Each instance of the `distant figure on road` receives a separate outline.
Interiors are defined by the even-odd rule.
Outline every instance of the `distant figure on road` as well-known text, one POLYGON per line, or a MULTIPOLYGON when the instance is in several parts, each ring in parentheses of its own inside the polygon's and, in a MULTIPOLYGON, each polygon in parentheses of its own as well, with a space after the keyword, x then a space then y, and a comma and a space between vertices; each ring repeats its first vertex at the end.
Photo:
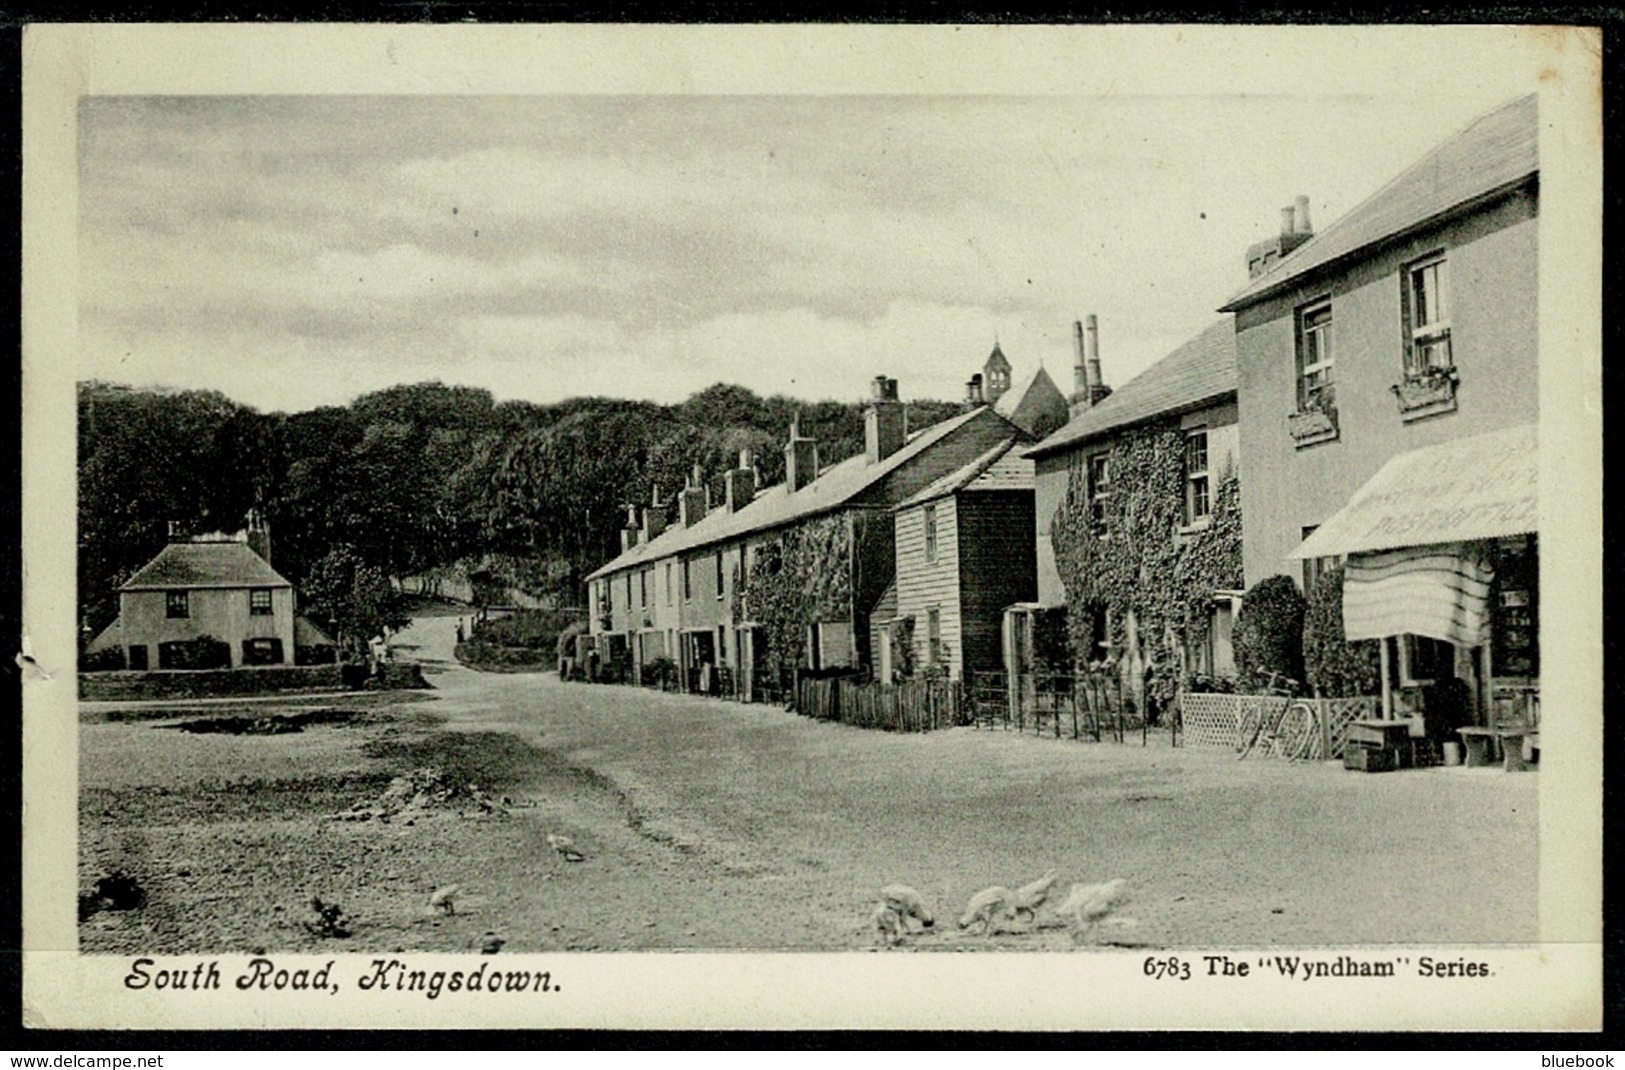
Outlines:
POLYGON ((465 634, 463 625, 461 619, 459 619, 456 626, 456 643, 460 645, 465 642, 465 634))

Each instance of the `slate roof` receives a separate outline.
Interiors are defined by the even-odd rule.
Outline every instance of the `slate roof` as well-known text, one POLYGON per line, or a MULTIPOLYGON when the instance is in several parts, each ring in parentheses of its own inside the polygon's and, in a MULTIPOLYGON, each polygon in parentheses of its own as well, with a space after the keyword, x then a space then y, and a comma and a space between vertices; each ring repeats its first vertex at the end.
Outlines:
POLYGON ((643 563, 782 525, 839 508, 942 439, 991 410, 983 406, 913 433, 903 447, 880 463, 870 465, 862 452, 834 465, 792 495, 783 482, 758 492, 752 502, 734 513, 719 505, 689 527, 674 526, 645 544, 622 553, 586 577, 591 580, 643 563))
POLYGON ((1013 437, 996 446, 963 467, 940 478, 900 504, 897 509, 910 508, 961 491, 1032 490, 1035 482, 1034 464, 1014 449, 1018 441, 1013 437))
POLYGON ((1234 311, 1276 293, 1301 276, 1357 254, 1375 244, 1414 230, 1449 210, 1519 182, 1539 172, 1537 97, 1530 95, 1503 106, 1478 119, 1287 256, 1232 297, 1220 311, 1234 311))
POLYGON ((1194 338, 1180 346, 1094 406, 1083 411, 1037 445, 1026 450, 1024 456, 1036 458, 1157 416, 1185 411, 1236 392, 1238 383, 1234 324, 1228 317, 1215 322, 1194 338))
POLYGON ((266 561, 243 542, 203 542, 171 543, 121 587, 122 591, 192 588, 291 587, 266 561))

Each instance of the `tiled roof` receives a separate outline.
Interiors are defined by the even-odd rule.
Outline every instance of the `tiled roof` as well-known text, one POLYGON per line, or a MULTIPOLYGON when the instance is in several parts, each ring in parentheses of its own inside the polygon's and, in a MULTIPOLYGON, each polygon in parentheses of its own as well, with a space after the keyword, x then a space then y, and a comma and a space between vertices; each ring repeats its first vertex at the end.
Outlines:
POLYGON ((1032 490, 1035 483, 1035 467, 1032 461, 1013 450, 1008 451, 963 488, 970 491, 1016 490, 1032 490))
POLYGON ((1056 421, 1065 419, 1067 399, 1044 368, 1040 365, 999 398, 994 407, 996 412, 1035 437, 1054 426, 1056 421))
POLYGON ((1083 411, 1043 441, 1025 451, 1027 458, 1039 457, 1114 430, 1161 415, 1183 411, 1236 391, 1238 382, 1234 325, 1228 317, 1215 322, 1193 339, 1186 342, 1094 406, 1083 411))
POLYGON ((119 589, 126 590, 226 587, 290 587, 290 583, 282 577, 258 554, 242 542, 210 542, 171 543, 119 589))
POLYGON ((1233 311, 1270 295, 1309 272, 1355 254, 1377 242, 1400 235, 1453 208, 1517 182, 1539 172, 1537 97, 1532 95, 1510 103, 1478 119, 1280 261, 1232 297, 1220 311, 1233 311))
POLYGON ((1012 449, 1017 443, 1013 437, 1000 443, 965 466, 938 479, 900 504, 897 509, 909 508, 964 490, 1031 490, 1034 486, 1034 464, 1012 449))
POLYGON ((687 528, 674 526, 646 544, 625 551, 589 575, 590 580, 640 564, 767 529, 838 508, 945 437, 990 410, 984 406, 913 433, 903 447, 882 462, 870 465, 861 453, 832 466, 792 495, 783 483, 759 491, 750 504, 730 514, 724 505, 715 508, 687 528))

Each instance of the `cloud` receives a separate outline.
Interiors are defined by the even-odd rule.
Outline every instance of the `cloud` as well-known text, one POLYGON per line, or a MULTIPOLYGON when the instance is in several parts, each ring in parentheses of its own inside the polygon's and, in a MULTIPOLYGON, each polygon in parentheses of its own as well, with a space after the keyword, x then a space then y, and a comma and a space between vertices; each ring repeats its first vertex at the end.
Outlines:
POLYGON ((346 400, 354 391, 437 376, 543 402, 586 391, 673 400, 719 379, 809 397, 860 395, 868 377, 886 370, 917 396, 956 397, 997 335, 1015 362, 1044 360, 1059 380, 1067 376, 1071 320, 1098 313, 1108 378, 1119 383, 1210 323, 1216 307, 1244 282, 1242 250, 1274 227, 1275 209, 1303 191, 1323 227, 1494 100, 1369 98, 672 97, 513 97, 93 98, 81 108, 81 374, 214 386, 250 402, 279 408, 346 400))

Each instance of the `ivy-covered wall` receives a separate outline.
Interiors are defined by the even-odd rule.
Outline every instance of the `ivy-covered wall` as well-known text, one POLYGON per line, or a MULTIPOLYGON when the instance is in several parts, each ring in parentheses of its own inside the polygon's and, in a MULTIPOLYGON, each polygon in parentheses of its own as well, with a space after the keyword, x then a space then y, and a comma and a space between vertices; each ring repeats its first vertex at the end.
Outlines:
POLYGON ((1147 669, 1149 687, 1157 700, 1171 697, 1183 669, 1182 646, 1205 637, 1214 591, 1242 588, 1241 526, 1238 479, 1231 464, 1212 472, 1213 504, 1208 525, 1184 534, 1184 435, 1176 421, 1123 432, 1108 448, 1111 493, 1106 497, 1099 531, 1091 522, 1086 469, 1081 463, 1073 468, 1065 500, 1051 523, 1052 545, 1067 597, 1068 623, 1073 655, 1088 649, 1096 613, 1106 611, 1111 627, 1109 639, 1114 658, 1136 660, 1147 669))
POLYGON ((837 513, 802 522, 763 542, 756 553, 754 565, 744 585, 743 603, 750 617, 762 627, 768 671, 776 677, 802 664, 808 629, 814 622, 852 620, 852 533, 848 514, 837 513))

